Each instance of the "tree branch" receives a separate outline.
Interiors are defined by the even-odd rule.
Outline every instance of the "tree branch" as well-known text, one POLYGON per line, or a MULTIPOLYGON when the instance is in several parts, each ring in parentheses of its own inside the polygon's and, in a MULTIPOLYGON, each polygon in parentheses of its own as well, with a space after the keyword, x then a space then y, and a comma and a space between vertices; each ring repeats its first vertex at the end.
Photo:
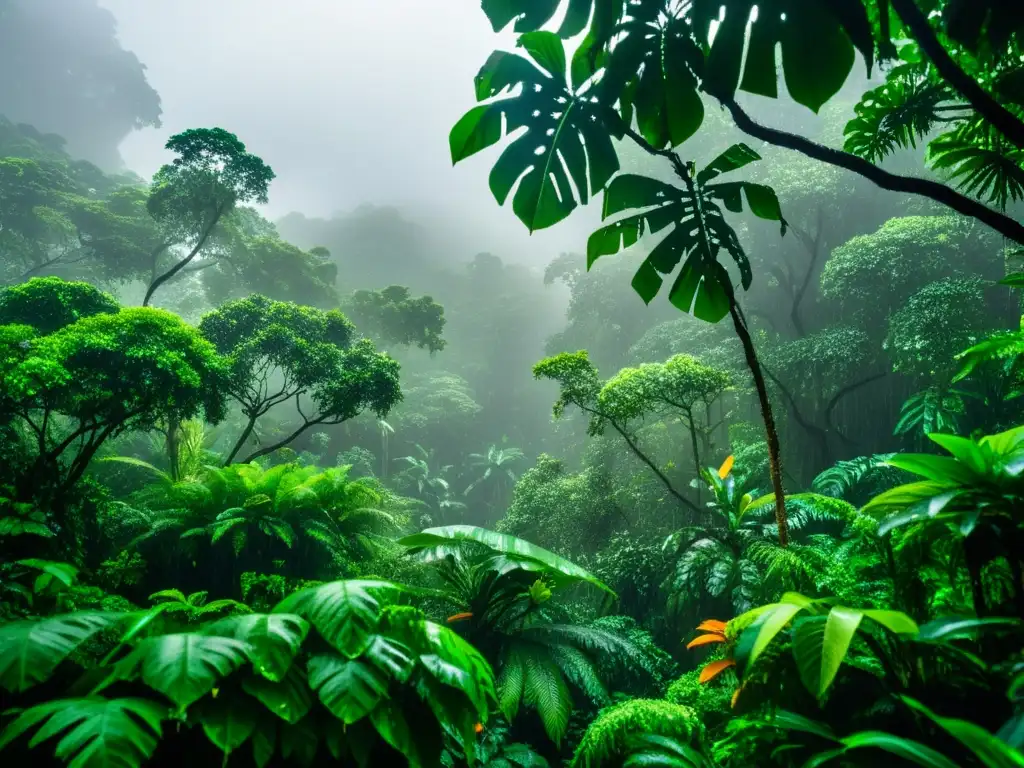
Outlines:
POLYGON ((804 137, 757 123, 733 100, 721 100, 722 104, 731 114, 738 128, 745 133, 773 145, 793 150, 806 156, 860 175, 886 190, 919 195, 943 204, 964 215, 980 220, 1007 238, 1024 246, 1024 226, 1012 218, 968 197, 941 183, 928 179, 896 175, 884 170, 858 156, 820 144, 804 137))
POLYGON ((840 389, 836 393, 830 400, 826 407, 824 414, 827 427, 837 434, 845 441, 849 443, 853 442, 840 431, 832 422, 832 414, 841 399, 858 389, 882 378, 888 375, 888 371, 882 371, 859 381, 855 382, 840 389))
POLYGON ((192 261, 204 245, 223 214, 226 206, 222 203, 217 208, 209 223, 201 233, 195 245, 187 256, 161 275, 153 279, 144 297, 143 306, 148 306, 153 295, 158 288, 176 275, 192 261))
POLYGON ((684 505, 699 515, 701 511, 697 506, 678 491, 664 473, 660 471, 650 458, 643 453, 632 439, 614 420, 599 412, 582 404, 576 403, 581 410, 608 422, 625 441, 631 450, 657 477, 669 493, 684 505))
POLYGON ((999 103, 972 78, 957 65, 937 37, 923 14, 913 0, 890 0, 892 7, 919 44, 944 80, 956 89, 982 117, 1020 149, 1024 149, 1024 123, 999 103))

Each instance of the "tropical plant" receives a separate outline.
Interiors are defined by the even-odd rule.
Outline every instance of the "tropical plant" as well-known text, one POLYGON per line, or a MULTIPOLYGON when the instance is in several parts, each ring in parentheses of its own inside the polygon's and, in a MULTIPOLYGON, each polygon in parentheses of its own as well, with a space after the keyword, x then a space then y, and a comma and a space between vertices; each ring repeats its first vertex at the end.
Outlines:
POLYGON ((158 483, 141 490, 130 508, 123 507, 117 522, 129 537, 128 547, 140 547, 154 565, 165 562, 164 579, 182 573, 181 559, 196 561, 196 544, 204 539, 217 548, 230 541, 229 583, 217 582, 221 591, 236 592, 240 574, 247 570, 271 571, 280 559, 290 576, 314 578, 330 572, 347 573, 355 563, 374 557, 386 540, 384 534, 399 531, 406 518, 400 499, 372 479, 349 479, 347 466, 328 469, 284 463, 268 469, 253 463, 207 468, 200 482, 158 483), (128 513, 133 515, 135 522, 126 526, 128 513), (187 546, 175 545, 177 539, 187 546))
POLYGON ((468 455, 468 466, 482 473, 465 488, 463 495, 468 497, 475 489, 485 486, 491 487, 491 508, 498 508, 516 481, 516 475, 510 465, 524 458, 523 451, 514 447, 501 447, 491 444, 485 454, 475 453, 468 455))
MULTIPOLYGON (((755 500, 750 493, 738 488, 732 471, 734 459, 730 455, 719 469, 705 468, 701 475, 714 497, 707 505, 713 516, 708 523, 695 523, 670 534, 665 540, 664 549, 674 554, 675 563, 663 586, 669 595, 669 608, 676 612, 688 607, 706 614, 717 610, 742 614, 783 585, 813 581, 814 571, 810 562, 801 556, 799 549, 779 546, 775 521, 765 521, 761 513, 775 501, 772 494, 755 500)), ((819 503, 812 495, 786 496, 790 530, 797 532, 812 523, 836 520, 843 502, 819 503)))
POLYGON ((573 705, 573 690, 597 704, 608 704, 611 700, 605 684, 615 669, 636 665, 642 651, 623 633, 569 622, 553 600, 555 594, 579 583, 591 584, 613 599, 614 593, 589 572, 565 559, 521 539, 471 526, 450 526, 425 530, 399 540, 411 553, 436 564, 436 571, 445 587, 443 597, 459 609, 447 619, 492 662, 498 676, 498 700, 502 712, 512 723, 523 705, 538 712, 548 737, 557 744, 565 735, 573 705))
POLYGON ((927 437, 951 455, 945 457, 926 454, 902 454, 889 459, 888 464, 917 476, 919 480, 893 488, 872 499, 863 509, 864 513, 882 516, 878 534, 912 525, 920 527, 939 526, 962 538, 964 559, 970 578, 975 611, 980 615, 988 614, 982 572, 988 562, 1000 557, 1006 558, 1012 573, 1013 593, 1019 615, 1024 616, 1024 582, 1021 578, 1020 512, 1024 490, 1021 479, 1024 468, 1024 426, 994 435, 972 438, 933 433, 927 437))
POLYGON ((411 766, 439 765, 446 733, 472 761, 478 724, 486 722, 494 697, 494 682, 488 662, 451 630, 426 620, 418 610, 400 603, 408 594, 398 585, 380 581, 340 581, 297 592, 278 605, 273 613, 234 616, 185 632, 153 634, 146 615, 73 614, 0 626, 0 686, 18 694, 50 680, 59 664, 91 638, 110 629, 112 649, 100 663, 98 682, 67 698, 50 699, 25 708, 0 734, 0 749, 30 749, 56 738, 56 756, 70 765, 119 765, 136 768, 152 757, 160 742, 199 728, 225 761, 248 743, 257 766, 267 765, 277 753, 302 765, 349 756, 362 765, 405 758, 411 766), (36 731, 26 746, 25 734, 36 731))
POLYGON ((572 765, 581 768, 599 768, 617 765, 647 765, 629 754, 636 750, 638 737, 653 746, 659 738, 681 740, 685 743, 700 738, 702 729, 694 711, 687 707, 661 700, 634 699, 618 703, 603 710, 589 726, 574 755, 572 765), (633 762, 623 761, 628 755, 633 762))

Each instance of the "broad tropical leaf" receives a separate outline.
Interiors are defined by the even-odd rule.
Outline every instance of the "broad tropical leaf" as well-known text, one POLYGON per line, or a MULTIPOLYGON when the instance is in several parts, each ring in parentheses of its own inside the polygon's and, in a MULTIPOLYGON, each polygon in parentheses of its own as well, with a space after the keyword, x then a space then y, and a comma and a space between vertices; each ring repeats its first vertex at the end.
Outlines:
POLYGON ((317 654, 310 658, 308 663, 309 683, 329 711, 347 725, 354 723, 369 714, 387 694, 388 677, 377 668, 359 659, 349 659, 333 654, 317 654))
POLYGON ((284 613, 269 614, 251 614, 231 617, 216 622, 203 630, 208 634, 234 638, 249 644, 249 655, 255 670, 268 679, 275 682, 283 680, 302 644, 308 631, 309 624, 300 616, 284 613))
POLYGON ((549 569, 553 575, 560 576, 569 581, 581 581, 591 584, 608 593, 614 595, 613 590, 583 568, 547 550, 511 535, 499 533, 475 526, 465 525, 454 525, 427 529, 419 533, 404 537, 399 542, 413 553, 441 545, 462 542, 476 542, 498 552, 511 555, 538 563, 549 569))
POLYGON ((768 186, 746 182, 707 183, 719 175, 734 170, 758 159, 759 155, 743 143, 729 148, 698 173, 692 175, 685 188, 671 185, 643 176, 624 174, 615 178, 606 191, 602 215, 603 220, 622 213, 614 222, 595 231, 588 240, 587 254, 588 268, 600 257, 617 253, 638 243, 643 236, 671 228, 651 251, 633 278, 632 286, 647 304, 660 292, 665 276, 682 267, 669 292, 669 299, 678 308, 708 322, 717 322, 728 313, 732 287, 731 277, 718 259, 721 250, 728 252, 738 267, 743 288, 748 289, 753 278, 749 261, 733 229, 725 220, 719 202, 732 212, 742 212, 744 199, 752 212, 759 217, 781 222, 785 225, 776 195, 768 186))
POLYGON ((538 31, 521 35, 519 43, 533 61, 519 55, 500 51, 493 53, 476 78, 477 101, 504 96, 471 109, 452 129, 449 140, 453 163, 458 163, 523 128, 528 129, 509 144, 492 169, 489 186, 500 205, 516 187, 512 208, 531 232, 560 222, 604 187, 620 167, 611 139, 599 119, 600 107, 570 88, 566 76, 567 64, 563 43, 554 32, 538 31), (516 95, 503 95, 517 86, 522 90, 516 95))
POLYGON ((74 614, 50 617, 46 619, 17 621, 0 626, 0 686, 12 693, 20 693, 49 678, 59 664, 84 642, 99 632, 112 626, 123 618, 125 614, 96 612, 79 612, 74 614))
POLYGON ((298 665, 292 665, 280 682, 272 681, 263 676, 255 675, 243 681, 243 690, 256 698, 274 714, 290 724, 295 724, 304 718, 309 711, 312 704, 312 697, 305 670, 298 665))
POLYGON ((149 700, 128 698, 110 699, 95 697, 51 701, 26 710, 7 726, 0 738, 0 750, 37 725, 44 723, 29 742, 30 748, 59 735, 55 754, 72 768, 139 768, 152 756, 159 742, 162 720, 168 716, 167 708, 149 700))
POLYGON ((208 738, 225 756, 225 760, 252 736, 257 726, 260 713, 258 706, 246 696, 238 695, 226 699, 208 700, 201 705, 197 716, 208 738))
POLYGON ((275 607, 274 613, 296 614, 309 621, 324 639, 351 660, 363 653, 370 644, 381 606, 401 594, 402 588, 389 582, 373 580, 348 580, 334 582, 302 590, 289 596, 275 607))
POLYGON ((210 692, 220 680, 243 665, 248 659, 248 644, 232 638, 205 635, 197 633, 183 633, 157 636, 145 639, 117 665, 117 677, 121 679, 141 678, 145 684, 168 697, 182 711, 210 692))
POLYGON ((704 109, 699 92, 699 78, 703 73, 704 56, 679 5, 676 14, 665 17, 664 3, 646 3, 629 6, 625 19, 616 27, 616 43, 605 59, 606 68, 600 80, 598 92, 603 101, 612 105, 618 100, 624 123, 631 124, 635 113, 640 133, 649 144, 658 149, 678 146, 695 133, 703 121, 704 109))

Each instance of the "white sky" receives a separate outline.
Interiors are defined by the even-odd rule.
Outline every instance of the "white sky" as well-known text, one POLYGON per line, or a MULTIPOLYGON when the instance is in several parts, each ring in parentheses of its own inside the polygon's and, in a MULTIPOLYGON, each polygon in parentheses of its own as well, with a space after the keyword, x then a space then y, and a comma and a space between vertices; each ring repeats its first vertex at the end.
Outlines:
POLYGON ((531 238, 509 207, 499 208, 487 188, 487 174, 499 150, 490 150, 452 169, 448 152, 447 131, 473 103, 473 77, 493 49, 513 46, 512 34, 495 35, 476 0, 99 0, 118 17, 121 42, 147 66, 149 81, 162 97, 164 126, 134 133, 121 148, 129 167, 147 177, 169 158, 161 147, 168 136, 187 128, 220 126, 233 132, 276 170, 268 214, 275 218, 294 209, 315 217, 350 210, 363 202, 408 206, 443 217, 450 226, 466 231, 462 257, 485 249, 506 258, 542 264, 562 251, 584 251, 586 238, 600 216, 596 205, 531 238))

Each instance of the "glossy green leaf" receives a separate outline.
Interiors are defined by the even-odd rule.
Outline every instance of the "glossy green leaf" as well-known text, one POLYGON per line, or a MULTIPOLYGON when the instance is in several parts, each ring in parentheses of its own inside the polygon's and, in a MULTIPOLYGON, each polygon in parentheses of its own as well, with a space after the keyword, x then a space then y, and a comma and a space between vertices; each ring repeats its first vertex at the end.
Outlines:
POLYGON ((400 539, 399 543, 409 549, 412 553, 438 545, 456 542, 475 542, 488 547, 494 551, 512 555, 537 562, 549 569, 555 574, 570 580, 589 583, 610 594, 615 594, 610 588, 586 570, 568 560, 540 547, 508 534, 499 533, 475 526, 465 525, 453 525, 426 529, 418 533, 400 539))
POLYGON ((40 620, 22 620, 0 625, 0 686, 12 693, 20 693, 48 679, 60 663, 95 634, 114 625, 123 618, 125 614, 98 612, 79 612, 75 614, 56 616, 40 620))
POLYGON ((182 711, 211 691, 221 680, 240 667, 248 660, 248 645, 236 639, 191 633, 182 633, 157 636, 145 639, 127 656, 116 665, 116 676, 121 679, 133 679, 140 677, 146 685, 169 698, 182 711))
POLYGON ((386 694, 388 683, 386 675, 375 667, 361 660, 344 658, 333 654, 317 654, 310 658, 308 664, 309 683, 329 711, 347 725, 356 722, 368 714, 386 694))
POLYGON ((838 673, 864 615, 861 611, 836 606, 824 617, 808 617, 796 623, 793 632, 793 652, 803 682, 810 692, 818 698, 823 697, 838 673))
POLYGON ((564 73, 551 74, 565 59, 554 52, 563 45, 555 33, 540 31, 524 34, 519 42, 539 66, 516 54, 495 51, 476 78, 478 101, 500 97, 469 111, 451 130, 449 141, 454 164, 525 128, 505 149, 490 173, 490 187, 498 203, 503 205, 514 189, 513 210, 531 232, 557 224, 605 187, 620 165, 607 130, 600 123, 599 106, 567 89, 564 73), (515 86, 521 87, 518 95, 506 95, 515 86))
POLYGON ((285 613, 268 614, 249 614, 222 619, 205 628, 205 633, 235 638, 249 644, 249 655, 256 671, 271 681, 282 681, 287 673, 307 634, 309 625, 302 617, 285 613))
POLYGON ((309 711, 313 700, 305 670, 297 664, 290 667, 281 681, 273 681, 258 675, 251 676, 243 682, 243 690, 260 701, 266 708, 288 723, 293 724, 303 719, 309 711))
POLYGON ((139 768, 153 755, 159 742, 162 721, 168 714, 167 708, 149 700, 128 698, 112 699, 88 698, 55 700, 27 709, 8 725, 0 736, 0 750, 28 731, 42 723, 28 744, 32 747, 58 736, 56 756, 72 768, 139 768))
POLYGON ((374 580, 349 580, 329 583, 301 590, 289 596, 275 607, 274 612, 282 614, 296 614, 309 622, 325 640, 349 658, 356 658, 365 651, 371 641, 381 606, 399 597, 403 588, 389 582, 374 580))
POLYGON ((234 752, 252 736, 257 726, 259 710, 252 700, 244 696, 237 695, 226 698, 208 699, 200 705, 197 716, 208 739, 226 756, 234 752))

